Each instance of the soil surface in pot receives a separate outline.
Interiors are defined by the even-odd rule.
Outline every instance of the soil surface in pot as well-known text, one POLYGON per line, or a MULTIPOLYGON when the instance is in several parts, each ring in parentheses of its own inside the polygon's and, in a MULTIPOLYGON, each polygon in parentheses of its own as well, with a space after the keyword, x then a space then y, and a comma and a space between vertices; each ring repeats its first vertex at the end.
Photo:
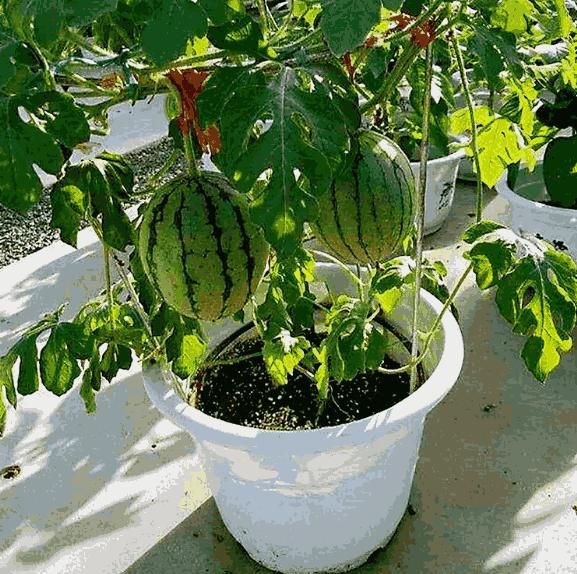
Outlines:
MULTIPOLYGON (((311 429, 347 423, 375 414, 392 406, 409 395, 409 374, 388 375, 369 373, 359 376, 354 380, 333 384, 325 410, 317 420, 317 392, 315 384, 307 377, 297 370, 284 386, 275 386, 267 372, 261 356, 232 364, 215 366, 204 371, 197 382, 201 387, 197 395, 195 406, 203 412, 216 418, 240 425, 271 430, 288 430, 311 429)), ((217 358, 226 359, 253 354, 262 350, 262 340, 252 335, 244 339, 239 339, 225 349, 217 358)), ((383 363, 383 367, 390 369, 398 368, 399 364, 388 358, 383 363)))

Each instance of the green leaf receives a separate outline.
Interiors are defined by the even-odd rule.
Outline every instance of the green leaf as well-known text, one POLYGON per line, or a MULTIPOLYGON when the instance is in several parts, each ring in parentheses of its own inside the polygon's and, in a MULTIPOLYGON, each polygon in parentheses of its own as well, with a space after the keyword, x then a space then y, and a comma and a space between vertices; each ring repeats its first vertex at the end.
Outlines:
MULTIPOLYGON (((481 178, 484 184, 492 188, 505 172, 508 166, 525 160, 531 169, 536 163, 534 152, 521 144, 518 129, 509 119, 495 115, 487 106, 475 107, 474 113, 477 126, 481 128, 478 132, 477 140, 479 152, 479 159, 481 170, 481 178)), ((467 110, 460 110, 451 115, 450 126, 450 131, 455 134, 470 131, 471 124, 467 110)), ((472 150, 470 145, 467 149, 467 155, 472 155, 472 150)))
POLYGON ((370 295, 377 300, 382 310, 386 315, 393 311, 401 297, 405 286, 409 283, 413 281, 414 271, 414 261, 409 257, 402 256, 392 259, 384 263, 373 279, 370 290, 370 295))
POLYGON ((571 332, 575 326, 577 298, 577 264, 568 256, 553 249, 543 241, 521 238, 508 229, 498 229, 481 235, 466 256, 473 262, 481 289, 496 285, 496 302, 503 317, 513 325, 513 332, 528 337, 522 352, 522 357, 527 367, 539 381, 544 381, 559 364, 561 353, 569 351, 572 346, 571 332))
MULTIPOLYGON (((343 151, 348 148, 348 135, 344 124, 334 120, 341 114, 330 98, 325 86, 303 69, 297 71, 282 67, 279 73, 267 78, 261 73, 239 76, 240 82, 231 90, 231 85, 225 85, 226 96, 217 103, 222 106, 219 122, 223 149, 216 159, 238 189, 245 192, 250 190, 261 176, 265 176, 251 206, 254 219, 264 230, 267 239, 280 253, 287 254, 294 250, 302 237, 304 222, 314 216, 317 206, 315 196, 327 190, 332 176, 332 168, 336 169, 340 163, 343 151), (271 118, 272 122, 270 129, 256 139, 252 137, 254 122, 271 118), (297 181, 296 170, 309 182, 308 192, 297 181)), ((217 77, 216 73, 202 95, 206 122, 218 119, 218 105, 211 106, 208 99, 223 79, 232 80, 230 73, 217 77)))
POLYGON ((21 341, 17 347, 20 359, 18 381, 18 392, 22 395, 28 395, 37 391, 39 387, 38 366, 38 355, 36 343, 36 337, 30 337, 21 341))
POLYGON ((492 24, 514 34, 519 35, 527 31, 528 27, 528 22, 534 10, 532 3, 528 0, 504 0, 499 2, 491 20, 492 24))
POLYGON ((263 357, 267 370, 275 385, 281 385, 286 384, 288 376, 293 374, 294 369, 298 366, 305 356, 306 352, 310 347, 310 343, 303 337, 292 337, 289 331, 283 329, 273 341, 268 340, 264 342, 263 351, 263 357))
POLYGON ((565 0, 553 0, 556 8, 559 25, 559 37, 566 38, 569 34, 571 30, 572 26, 572 22, 568 12, 565 0))
POLYGON ((472 244, 480 238, 484 236, 497 230, 507 228, 503 225, 489 220, 484 220, 471 226, 464 232, 462 236, 462 240, 467 243, 472 244))
MULTIPOLYGON (((512 324, 514 333, 529 336, 521 354, 528 368, 538 380, 543 381, 559 365, 560 353, 569 351, 572 346, 570 333, 575 324, 575 303, 558 283, 549 280, 548 274, 555 276, 558 265, 565 266, 566 262, 560 262, 552 250, 544 254, 540 260, 533 257, 528 257, 521 260, 512 272, 507 275, 499 284, 496 299, 500 312, 512 324)), ((573 270, 577 275, 577 267, 573 270)))
POLYGON ((7 420, 7 414, 6 405, 5 405, 3 396, 1 390, 1 386, 0 388, 0 438, 2 437, 5 431, 6 424, 7 420))
POLYGON ((19 40, 13 31, 6 29, 0 23, 0 89, 6 94, 12 95, 26 91, 35 87, 41 88, 44 87, 44 77, 42 73, 40 64, 32 49, 25 43, 19 40), (34 86, 35 82, 39 85, 34 86))
POLYGON ((47 341, 40 354, 40 370, 42 382, 46 389, 58 396, 63 395, 71 389, 75 380, 80 375, 81 370, 70 349, 67 337, 64 330, 58 325, 53 328, 47 341))
POLYGON ((206 348, 206 343, 201 337, 198 323, 187 318, 179 316, 175 312, 173 321, 174 329, 172 334, 166 342, 166 347, 167 357, 171 364, 171 368, 175 375, 182 379, 185 379, 194 374, 198 370, 205 356, 206 348))
POLYGON ((353 50, 363 42, 372 28, 380 21, 381 0, 322 0, 323 10, 321 17, 321 28, 331 51, 338 56, 353 50))
POLYGON ((476 18, 472 20, 473 24, 473 34, 471 40, 471 47, 479 57, 481 65, 485 73, 490 87, 497 87, 501 83, 499 79, 496 75, 498 69, 502 70, 506 68, 519 78, 523 75, 523 69, 517 47, 516 37, 512 33, 488 27, 482 18, 476 18))
POLYGON ((242 0, 199 0, 199 3, 215 26, 221 25, 245 13, 245 8, 242 0))
POLYGON ((68 224, 63 216, 58 216, 53 225, 64 231, 66 240, 75 241, 76 237, 78 216, 83 217, 87 215, 83 210, 90 206, 94 217, 101 216, 104 241, 111 247, 122 251, 134 242, 134 230, 120 202, 130 199, 133 185, 133 175, 131 169, 122 157, 112 154, 102 154, 95 159, 84 161, 67 169, 65 177, 59 181, 55 192, 57 196, 55 200, 65 205, 65 212, 78 214, 72 215, 68 224))
POLYGON ((145 52, 156 65, 164 65, 180 56, 185 52, 187 41, 194 37, 202 37, 207 34, 208 26, 206 16, 201 7, 190 0, 163 0, 144 29, 142 35, 142 46, 145 52))
POLYGON ((96 408, 95 395, 94 390, 91 383, 92 377, 92 370, 90 366, 85 370, 82 378, 82 382, 79 393, 84 402, 85 408, 87 413, 91 413, 95 412, 96 408))
POLYGON ((17 354, 13 352, 9 352, 0 358, 0 398, 2 395, 2 388, 4 387, 6 391, 6 396, 12 406, 16 409, 17 401, 16 389, 14 384, 12 372, 13 366, 17 358, 17 354))
POLYGON ((65 25, 76 26, 84 26, 90 24, 101 15, 114 11, 117 6, 118 0, 13 0, 6 3, 6 10, 10 11, 11 21, 18 22, 18 30, 22 35, 32 24, 34 32, 37 41, 44 45, 50 44, 58 39, 58 34, 65 25))
POLYGON ((265 46, 262 31, 257 22, 247 15, 235 20, 224 24, 220 26, 213 26, 209 27, 207 35, 211 43, 217 48, 249 55, 253 55, 261 58, 266 55, 265 46))
POLYGON ((64 159, 59 146, 50 135, 31 123, 22 120, 18 112, 19 106, 24 106, 26 102, 21 98, 0 96, 0 170, 3 174, 0 178, 0 203, 6 207, 24 213, 39 200, 42 185, 33 168, 34 163, 45 171, 55 175, 59 172, 63 164, 64 159))
POLYGON ((74 248, 77 244, 77 235, 80 228, 82 220, 87 208, 85 194, 77 187, 73 185, 67 185, 60 181, 51 188, 50 196, 51 204, 51 219, 50 224, 52 228, 60 230, 60 239, 74 248))
POLYGON ((41 124, 44 130, 58 142, 69 148, 90 140, 90 129, 86 118, 81 108, 76 105, 72 96, 58 92, 45 92, 26 98, 25 106, 41 124))
POLYGON ((575 208, 577 205, 577 134, 571 137, 554 139, 547 147, 544 157, 543 164, 543 175, 547 191, 552 200, 563 207, 570 208, 575 208))
POLYGON ((513 254, 511 248, 507 243, 495 241, 491 243, 481 243, 477 244, 468 252, 464 256, 471 261, 473 265, 477 283, 480 289, 487 289, 497 284, 509 271, 513 262, 513 254))

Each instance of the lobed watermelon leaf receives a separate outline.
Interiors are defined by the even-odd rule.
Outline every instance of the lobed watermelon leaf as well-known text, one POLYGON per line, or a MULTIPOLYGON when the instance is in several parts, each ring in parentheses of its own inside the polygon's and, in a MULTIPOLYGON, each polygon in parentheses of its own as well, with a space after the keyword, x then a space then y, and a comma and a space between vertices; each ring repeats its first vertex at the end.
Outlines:
POLYGON ((82 220, 89 215, 96 217, 101 216, 101 221, 104 241, 112 248, 123 250, 133 242, 134 229, 122 207, 122 202, 128 200, 131 196, 134 180, 132 170, 120 155, 104 153, 95 158, 73 166, 69 166, 64 177, 55 184, 51 190, 52 215, 51 226, 60 230, 62 240, 75 247, 78 231, 82 220))
MULTIPOLYGON (((486 106, 477 106, 474 111, 475 121, 479 129, 477 141, 481 171, 481 178, 484 184, 491 188, 495 186, 504 173, 508 166, 524 161, 532 168, 536 161, 534 153, 531 149, 521 146, 520 137, 516 125, 509 119, 496 114, 486 106)), ((458 110, 451 115, 449 129, 451 133, 457 134, 470 131, 471 125, 468 110, 464 108, 458 110)), ((466 149, 468 155, 472 155, 472 149, 470 145, 466 149)))
POLYGON ((335 116, 342 116, 342 111, 329 96, 327 87, 304 68, 294 69, 280 66, 278 73, 266 76, 261 72, 218 70, 207 82, 197 101, 202 122, 206 125, 220 121, 222 152, 214 159, 240 192, 249 192, 261 177, 251 205, 253 220, 263 228, 268 242, 282 254, 289 254, 296 249, 303 234, 304 221, 312 219, 316 209, 315 196, 326 191, 344 153, 349 148, 348 133, 342 122, 334 122, 335 116), (258 137, 254 137, 255 122, 272 119, 271 127, 258 137), (297 183, 299 176, 304 176, 309 184, 307 190, 297 183))
POLYGON ((208 24, 205 12, 200 5, 187 0, 162 0, 142 32, 141 44, 144 50, 154 63, 160 66, 172 61, 185 52, 187 41, 195 37, 200 38, 206 35, 208 28, 208 24))
POLYGON ((245 14, 245 8, 243 0, 199 0, 199 3, 202 7, 211 21, 216 27, 224 24, 229 21, 245 14))
POLYGON ((360 45, 365 39, 372 28, 380 21, 381 0, 320 0, 323 7, 320 26, 331 51, 338 56, 351 51, 360 45), (355 18, 351 18, 351 14, 355 14, 355 18))
POLYGON ((304 336, 293 337, 287 329, 283 329, 271 340, 265 340, 263 348, 263 357, 267 370, 275 385, 281 385, 286 384, 288 376, 293 374, 295 368, 301 363, 310 347, 309 341, 304 336))
POLYGON ((4 8, 6 16, 12 28, 18 32, 22 39, 27 39, 32 29, 36 40, 43 45, 49 45, 55 41, 64 26, 84 26, 90 24, 101 15, 115 11, 119 0, 7 0, 4 8))
POLYGON ((473 246, 464 256, 471 261, 480 289, 486 289, 496 285, 496 302, 501 314, 513 327, 513 332, 527 337, 521 355, 528 369, 540 381, 544 382, 559 364, 561 353, 569 351, 572 346, 571 332, 575 325, 577 314, 577 264, 567 255, 556 251, 544 241, 523 238, 498 224, 490 222, 481 222, 468 230, 463 239, 473 246))

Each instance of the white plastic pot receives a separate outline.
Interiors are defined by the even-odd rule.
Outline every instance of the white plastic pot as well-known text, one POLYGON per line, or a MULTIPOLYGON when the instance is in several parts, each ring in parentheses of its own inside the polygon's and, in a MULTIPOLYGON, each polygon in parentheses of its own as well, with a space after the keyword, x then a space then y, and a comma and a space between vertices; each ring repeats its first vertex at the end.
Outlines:
POLYGON ((542 163, 538 163, 533 173, 529 173, 526 169, 522 169, 513 191, 507 183, 507 175, 503 176, 496 186, 497 192, 511 205, 511 228, 520 235, 527 234, 538 235, 551 243, 558 249, 567 253, 577 259, 577 210, 550 206, 540 202, 548 198, 542 176, 542 163))
MULTIPOLYGON (((391 408, 353 423, 307 431, 269 431, 235 425, 209 416, 183 402, 167 383, 171 376, 157 367, 144 369, 143 374, 145 388, 154 405, 168 418, 191 434, 197 444, 209 485, 224 523, 253 559, 272 570, 293 574, 347 571, 360 565, 376 550, 390 540, 407 507, 426 416, 454 385, 459 375, 463 359, 463 342, 460 330, 452 315, 446 313, 424 366, 429 377, 417 391, 391 408)), ((422 329, 430 327, 443 305, 430 294, 423 292, 421 307, 422 329)), ((337 268, 328 264, 318 264, 319 274, 335 288, 345 290, 347 280, 337 268)), ((406 297, 393 314, 393 323, 406 335, 409 331, 407 323, 411 314, 411 297, 406 297)), ((229 323, 220 325, 221 339, 237 327, 229 323)))
MULTIPOLYGON (((425 199, 425 226, 424 231, 426 235, 431 234, 440 229, 448 217, 453 201, 457 175, 460 162, 464 155, 464 150, 458 150, 450 155, 437 159, 429 160, 427 166, 427 181, 425 199)), ((420 163, 416 162, 410 162, 418 186, 420 163)))

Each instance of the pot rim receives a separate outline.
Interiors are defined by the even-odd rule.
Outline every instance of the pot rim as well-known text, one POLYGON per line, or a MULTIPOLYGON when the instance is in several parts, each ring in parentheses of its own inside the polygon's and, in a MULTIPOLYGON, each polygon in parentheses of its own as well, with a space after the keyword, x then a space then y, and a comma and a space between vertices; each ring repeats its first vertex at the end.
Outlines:
MULTIPOLYGON (((203 439, 208 437, 211 441, 230 444, 231 440, 238 446, 244 445, 248 447, 256 437, 268 440, 277 448, 282 437, 306 436, 308 446, 312 449, 314 445, 346 435, 364 435, 375 432, 386 424, 387 428, 407 424, 407 419, 423 419, 432 408, 448 393, 459 377, 464 359, 464 342, 458 323, 451 313, 447 312, 441 320, 441 331, 444 337, 444 345, 436 367, 427 379, 414 393, 387 409, 359 420, 338 425, 307 430, 272 430, 243 426, 212 417, 189 405, 176 393, 170 384, 171 373, 157 365, 144 367, 142 371, 145 388, 154 405, 168 418, 178 425, 186 429, 201 426, 203 430, 203 439)), ((438 315, 444 304, 422 288, 420 300, 438 315)))
POLYGON ((517 204, 522 205, 526 208, 532 208, 551 215, 556 215, 565 218, 569 217, 573 219, 577 217, 577 211, 576 209, 551 206, 535 201, 526 198, 511 189, 507 182, 507 173, 505 173, 496 184, 495 188, 498 194, 507 200, 512 204, 517 204))
MULTIPOLYGON (((465 152, 464 148, 460 148, 448 155, 438 158, 434 159, 430 159, 427 161, 427 165, 436 165, 442 163, 448 163, 452 161, 456 161, 457 159, 461 159, 466 156, 466 152, 465 152)), ((420 162, 418 161, 410 161, 411 166, 418 166, 420 162)))

